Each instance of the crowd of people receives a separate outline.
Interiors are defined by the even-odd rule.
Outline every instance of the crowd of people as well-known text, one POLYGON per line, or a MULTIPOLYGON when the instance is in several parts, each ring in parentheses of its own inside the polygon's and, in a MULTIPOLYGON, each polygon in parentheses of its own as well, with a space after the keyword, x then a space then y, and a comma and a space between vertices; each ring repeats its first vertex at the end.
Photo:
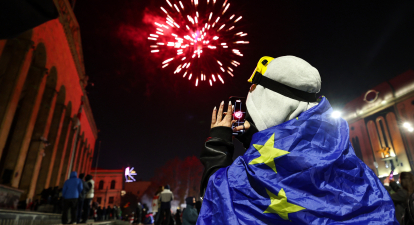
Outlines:
POLYGON ((174 199, 174 195, 170 189, 170 185, 164 185, 166 186, 161 186, 154 196, 152 204, 152 212, 149 212, 149 208, 146 204, 142 204, 138 201, 135 211, 130 214, 132 215, 126 215, 124 218, 125 221, 129 221, 131 224, 135 224, 139 225, 143 224, 148 225, 194 225, 196 224, 201 207, 201 201, 196 201, 196 197, 188 197, 185 199, 186 203, 186 207, 182 210, 178 207, 175 213, 173 215, 171 208, 171 203, 174 199))

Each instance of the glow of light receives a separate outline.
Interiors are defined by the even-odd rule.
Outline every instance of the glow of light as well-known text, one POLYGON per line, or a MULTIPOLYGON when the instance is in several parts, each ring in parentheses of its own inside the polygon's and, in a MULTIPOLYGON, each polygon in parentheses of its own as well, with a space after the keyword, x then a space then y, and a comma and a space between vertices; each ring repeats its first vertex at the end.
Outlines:
POLYGON ((229 70, 233 72, 233 69, 230 67, 228 67, 229 70))
POLYGON ((241 18, 242 20, 242 16, 239 17, 239 18, 234 21, 234 23, 238 22, 241 18))
POLYGON ((230 76, 234 77, 234 75, 229 71, 227 71, 230 76))
POLYGON ((188 63, 187 68, 186 66, 187 70, 191 64, 192 63, 188 63))
POLYGON ((241 111, 238 111, 234 113, 234 116, 239 119, 242 118, 243 114, 241 111))
POLYGON ((157 45, 164 45, 164 43, 160 42, 158 42, 157 45))
POLYGON ((220 68, 224 73, 225 71, 221 66, 220 68))
POLYGON ((187 24, 186 27, 189 31, 190 29, 187 24))
POLYGON ((168 66, 170 64, 166 64, 161 67, 164 68, 168 66))
POLYGON ((187 58, 185 57, 183 57, 182 60, 183 61, 187 58))
POLYGON ((154 38, 148 37, 149 40, 156 40, 158 39, 154 38))
POLYGON ((340 111, 339 111, 336 110, 332 112, 331 117, 334 118, 340 118, 342 114, 340 111))
POLYGON ((194 17, 195 21, 195 23, 198 23, 198 21, 197 17, 194 17))
POLYGON ((230 18, 231 21, 234 17, 236 15, 234 14, 233 14, 230 18))
POLYGON ((184 7, 181 1, 179 1, 179 3, 182 9, 184 9, 184 7))
POLYGON ((215 83, 216 81, 214 74, 213 76, 212 74, 212 78, 215 83))
POLYGON ((149 47, 153 48, 157 48, 159 46, 155 45, 152 45, 149 47))
POLYGON ((183 76, 183 78, 186 76, 187 72, 185 72, 183 76))
POLYGON ((224 14, 226 12, 230 5, 230 3, 228 3, 222 14, 224 14))
POLYGON ((218 63, 221 67, 222 65, 222 63, 221 62, 217 60, 218 63))
POLYGON ((217 75, 220 81, 224 84, 224 80, 222 79, 220 75, 217 75))
POLYGON ((411 124, 407 122, 404 122, 403 125, 404 128, 408 128, 411 127, 411 124))
POLYGON ((229 28, 228 31, 232 30, 233 28, 234 30, 234 26, 233 26, 229 28))
POLYGON ((159 32, 163 32, 164 30, 160 28, 156 28, 159 32))
POLYGON ((223 48, 228 48, 228 46, 223 46, 223 48))
POLYGON ((162 7, 160 7, 162 11, 163 11, 167 14, 169 13, 162 7))
POLYGON ((195 0, 194 3, 196 7, 198 4, 198 0, 195 0))
POLYGON ((195 86, 198 86, 198 77, 196 80, 195 86))
POLYGON ((174 25, 178 28, 180 28, 180 26, 176 23, 174 21, 174 25))
POLYGON ((209 80, 210 86, 212 86, 212 82, 213 81, 209 80))
POLYGON ((190 74, 190 77, 189 75, 188 79, 189 81, 192 77, 192 74, 190 74))
MULTIPOLYGON (((160 27, 162 27, 162 25, 156 22, 154 24, 160 27)), ((161 28, 156 28, 159 29, 161 28)), ((161 8, 162 8, 162 7, 161 6, 161 8)))
POLYGON ((197 10, 196 12, 196 16, 199 17, 199 14, 197 10))
POLYGON ((180 11, 176 4, 174 4, 175 9, 180 13, 180 11))
POLYGON ((414 128, 411 127, 407 129, 409 132, 413 132, 414 130, 414 128))
POLYGON ((245 33, 243 34, 239 35, 242 37, 247 35, 247 33, 245 33))
POLYGON ((226 43, 221 43, 221 45, 226 45, 226 43))
POLYGON ((218 40, 220 38, 218 36, 214 36, 213 39, 214 40, 218 40))
POLYGON ((220 31, 225 25, 224 23, 217 31, 220 31))
POLYGON ((383 105, 387 103, 385 100, 380 103, 383 104, 383 105))
POLYGON ((151 50, 151 53, 155 53, 161 51, 159 50, 151 50))
POLYGON ((211 12, 209 16, 208 22, 209 21, 210 21, 212 17, 213 13, 211 12))
POLYGON ((156 33, 160 35, 164 35, 164 34, 158 31, 156 33))
POLYGON ((215 22, 216 23, 219 21, 220 17, 218 17, 215 22))
POLYGON ((173 60, 175 58, 172 58, 168 59, 161 63, 163 64, 167 63, 173 60))
POLYGON ((167 0, 166 1, 170 6, 171 8, 172 6, 172 4, 167 0))
POLYGON ((159 37, 159 36, 154 34, 150 34, 150 36, 155 37, 159 37))

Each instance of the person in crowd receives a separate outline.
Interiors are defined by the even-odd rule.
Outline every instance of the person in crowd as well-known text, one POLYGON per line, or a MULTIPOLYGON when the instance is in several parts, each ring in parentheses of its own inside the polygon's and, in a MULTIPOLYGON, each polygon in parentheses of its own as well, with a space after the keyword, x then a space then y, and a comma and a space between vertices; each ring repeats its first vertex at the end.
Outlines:
POLYGON ((174 218, 175 216, 175 220, 176 224, 174 225, 182 225, 181 216, 181 211, 179 207, 177 207, 177 209, 174 218))
POLYGON ((254 217, 254 224, 329 224, 338 221, 342 224, 397 224, 394 207, 391 198, 373 171, 357 157, 349 139, 349 126, 343 118, 334 118, 332 108, 326 97, 315 97, 321 88, 321 78, 318 70, 303 59, 293 56, 285 56, 274 58, 265 56, 260 59, 253 73, 248 81, 251 85, 246 101, 245 123, 233 128, 233 105, 230 101, 224 117, 225 105, 223 100, 218 108, 214 106, 210 128, 210 136, 205 143, 199 159, 205 167, 200 186, 200 195, 203 201, 198 220, 198 225, 213 224, 251 224, 254 217), (246 149, 245 154, 233 160, 234 148, 233 137, 241 142, 246 149))
POLYGON ((86 181, 84 179, 86 174, 82 173, 80 175, 79 173, 79 178, 82 182, 83 186, 83 191, 80 193, 78 201, 77 212, 77 223, 80 223, 82 219, 82 216, 84 216, 83 209, 84 205, 84 201, 87 193, 89 192, 90 188, 86 181))
POLYGON ((140 202, 138 202, 136 208, 134 217, 135 221, 135 223, 139 224, 140 223, 142 222, 142 214, 143 208, 140 202))
POLYGON ((199 215, 201 208, 202 204, 201 201, 196 201, 195 206, 196 210, 197 208, 197 212, 199 215))
POLYGON ((197 210, 195 207, 195 202, 196 204, 195 197, 187 197, 186 200, 187 207, 183 210, 183 214, 182 219, 183 222, 182 225, 194 225, 197 223, 198 215, 197 210))
POLYGON ((110 220, 112 217, 112 209, 108 204, 108 206, 106 210, 107 216, 107 220, 110 220))
POLYGON ((117 210, 117 215, 120 220, 122 220, 122 211, 120 206, 117 207, 118 212, 117 210))
POLYGON ((102 220, 107 220, 107 214, 106 209, 103 205, 102 210, 102 220))
POLYGON ((164 189, 160 194, 159 200, 160 206, 160 217, 162 218, 159 218, 158 224, 163 224, 168 225, 170 224, 171 212, 171 201, 174 200, 174 196, 170 189, 170 186, 165 184, 164 189))
POLYGON ((77 176, 77 171, 72 171, 69 179, 65 181, 62 192, 63 202, 62 224, 67 224, 68 222, 68 218, 67 218, 69 209, 71 212, 71 222, 69 223, 76 224, 77 215, 77 205, 79 196, 83 190, 83 183, 77 176))
POLYGON ((102 206, 99 206, 97 210, 97 212, 98 218, 97 216, 98 219, 96 220, 101 221, 103 220, 103 211, 102 206))
POLYGON ((402 218, 408 205, 408 200, 410 196, 410 195, 414 193, 414 175, 410 172, 401 172, 399 175, 399 183, 401 184, 401 188, 392 178, 390 181, 390 177, 388 177, 384 180, 384 184, 385 186, 389 186, 394 192, 395 193, 390 194, 392 200, 393 200, 395 208, 395 215, 399 223, 402 224, 402 218))
POLYGON ((154 224, 154 220, 152 212, 148 212, 145 216, 143 224, 148 225, 152 225, 154 224))
POLYGON ((148 208, 147 204, 144 203, 142 207, 142 218, 141 222, 144 222, 145 219, 147 214, 148 214, 148 212, 149 208, 148 208))
POLYGON ((159 186, 159 187, 153 198, 152 205, 152 207, 154 215, 155 224, 158 224, 158 221, 160 217, 160 209, 159 198, 160 194, 164 189, 164 187, 163 186, 159 186))
POLYGON ((83 206, 84 211, 82 215, 82 219, 81 223, 86 223, 88 219, 90 211, 91 203, 93 199, 94 195, 94 181, 92 176, 88 174, 85 178, 85 183, 84 183, 87 189, 87 191, 85 195, 85 198, 83 206))
POLYGON ((118 218, 117 213, 117 207, 115 204, 114 207, 113 206, 112 211, 113 219, 116 220, 118 219, 117 216, 118 218))

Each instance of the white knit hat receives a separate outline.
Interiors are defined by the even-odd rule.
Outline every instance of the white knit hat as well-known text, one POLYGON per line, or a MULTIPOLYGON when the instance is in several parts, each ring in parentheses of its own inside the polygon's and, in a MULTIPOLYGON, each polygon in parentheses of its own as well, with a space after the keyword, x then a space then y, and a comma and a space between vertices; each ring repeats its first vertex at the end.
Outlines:
MULTIPOLYGON (((259 131, 269 128, 295 118, 301 113, 318 104, 315 102, 308 102, 296 100, 283 95, 257 84, 257 87, 251 92, 248 95, 246 104, 248 112, 259 131)), ((267 77, 289 87, 309 93, 319 93, 321 86, 321 79, 318 70, 302 59, 294 56, 283 56, 274 59, 269 62, 263 76, 267 77)))

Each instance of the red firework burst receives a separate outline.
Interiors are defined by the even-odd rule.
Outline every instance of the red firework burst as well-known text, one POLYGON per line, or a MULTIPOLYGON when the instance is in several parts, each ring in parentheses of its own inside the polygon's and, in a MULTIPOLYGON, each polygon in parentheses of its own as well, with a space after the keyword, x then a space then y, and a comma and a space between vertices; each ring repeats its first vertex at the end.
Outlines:
POLYGON ((250 43, 244 39, 247 34, 241 31, 237 26, 242 17, 231 13, 229 9, 230 5, 227 0, 221 2, 214 0, 205 0, 205 2, 199 4, 198 0, 173 1, 166 0, 168 6, 160 7, 162 11, 166 14, 166 19, 165 23, 161 23, 155 22, 155 33, 149 35, 151 53, 158 53, 163 52, 165 57, 162 63, 162 68, 174 67, 174 74, 180 74, 186 79, 195 81, 195 86, 202 82, 206 81, 210 86, 219 81, 224 84, 224 78, 228 75, 233 77, 233 68, 241 65, 236 59, 243 56, 237 46, 250 43))

